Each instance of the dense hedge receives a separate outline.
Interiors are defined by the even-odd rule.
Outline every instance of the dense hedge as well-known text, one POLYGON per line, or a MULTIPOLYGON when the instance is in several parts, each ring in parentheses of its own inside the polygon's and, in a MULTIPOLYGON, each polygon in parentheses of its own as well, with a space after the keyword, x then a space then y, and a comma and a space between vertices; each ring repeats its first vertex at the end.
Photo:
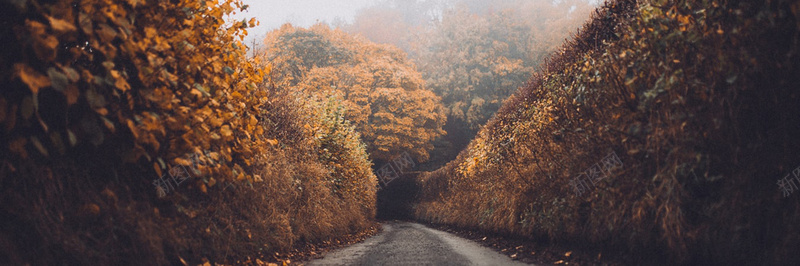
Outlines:
POLYGON ((800 257, 794 251, 800 242, 797 225, 800 203, 798 195, 782 192, 776 182, 800 166, 797 150, 800 145, 800 91, 798 45, 800 38, 800 5, 793 1, 678 1, 611 1, 598 10, 591 21, 553 57, 531 82, 505 103, 498 114, 454 162, 421 178, 422 191, 415 210, 418 219, 517 234, 560 242, 571 241, 635 251, 630 254, 660 254, 678 262, 694 264, 798 264, 800 257), (617 154, 622 164, 605 170, 602 163, 609 154, 617 154), (592 181, 586 177, 600 172, 592 181))
POLYGON ((260 257, 268 259, 296 244, 324 241, 370 227, 375 213, 375 180, 363 145, 345 120, 328 119, 323 107, 297 106, 261 78, 272 70, 245 56, 247 49, 241 42, 256 20, 227 22, 222 18, 246 8, 240 1, 178 1, 27 0, 0 2, 0 78, 4 82, 0 91, 0 216, 4 217, 0 223, 0 264, 57 264, 161 264, 244 261, 260 257), (160 178, 180 177, 181 183, 161 188, 155 186, 160 178), (336 159, 329 158, 320 151, 335 147, 336 159), (316 133, 302 129, 304 124, 320 124, 316 133))

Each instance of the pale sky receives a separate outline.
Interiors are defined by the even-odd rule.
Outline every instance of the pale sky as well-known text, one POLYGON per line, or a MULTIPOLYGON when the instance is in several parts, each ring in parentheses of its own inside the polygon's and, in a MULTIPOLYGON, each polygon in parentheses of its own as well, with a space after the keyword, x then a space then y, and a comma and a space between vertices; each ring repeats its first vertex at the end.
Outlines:
POLYGON ((348 22, 352 22, 353 17, 359 9, 372 5, 377 0, 242 0, 243 4, 248 4, 249 8, 246 12, 234 15, 237 20, 254 17, 260 21, 260 26, 248 30, 249 34, 248 39, 253 37, 262 38, 268 31, 279 28, 283 24, 288 22, 294 25, 304 27, 308 27, 318 22, 333 22, 336 18, 340 18, 348 22))

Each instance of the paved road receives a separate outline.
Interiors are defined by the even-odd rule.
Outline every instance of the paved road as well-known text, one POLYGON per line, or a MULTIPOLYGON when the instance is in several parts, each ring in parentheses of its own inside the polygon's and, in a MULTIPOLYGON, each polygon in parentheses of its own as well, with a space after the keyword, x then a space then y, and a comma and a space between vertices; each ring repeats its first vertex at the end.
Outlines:
POLYGON ((322 259, 311 261, 306 265, 527 265, 513 260, 506 256, 469 240, 461 238, 449 233, 429 228, 420 224, 403 222, 389 222, 383 224, 383 230, 379 235, 372 237, 361 243, 331 252, 322 259))

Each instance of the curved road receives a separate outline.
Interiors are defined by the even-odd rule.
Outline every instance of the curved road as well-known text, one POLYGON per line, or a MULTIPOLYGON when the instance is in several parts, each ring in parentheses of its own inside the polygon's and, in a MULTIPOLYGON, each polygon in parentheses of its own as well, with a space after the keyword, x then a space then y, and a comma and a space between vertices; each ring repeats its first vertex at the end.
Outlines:
POLYGON ((528 265, 514 260, 504 255, 466 239, 461 238, 449 233, 429 228, 417 223, 397 222, 383 223, 383 230, 380 234, 370 238, 361 243, 328 253, 322 259, 311 261, 306 265, 528 265))

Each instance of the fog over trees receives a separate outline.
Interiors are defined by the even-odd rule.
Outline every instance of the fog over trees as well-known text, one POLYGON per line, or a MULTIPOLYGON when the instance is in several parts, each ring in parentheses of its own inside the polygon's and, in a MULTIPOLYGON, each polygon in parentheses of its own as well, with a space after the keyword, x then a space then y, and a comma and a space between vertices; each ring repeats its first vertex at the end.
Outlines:
POLYGON ((439 142, 440 154, 444 160, 451 158, 467 144, 481 126, 489 120, 505 100, 529 79, 537 66, 571 33, 586 21, 595 6, 590 1, 580 0, 496 0, 490 1, 468 0, 385 0, 358 12, 351 23, 337 23, 339 27, 350 33, 361 35, 375 42, 395 45, 406 52, 422 74, 426 87, 441 97, 447 111, 448 122, 445 128, 448 134, 439 142))

